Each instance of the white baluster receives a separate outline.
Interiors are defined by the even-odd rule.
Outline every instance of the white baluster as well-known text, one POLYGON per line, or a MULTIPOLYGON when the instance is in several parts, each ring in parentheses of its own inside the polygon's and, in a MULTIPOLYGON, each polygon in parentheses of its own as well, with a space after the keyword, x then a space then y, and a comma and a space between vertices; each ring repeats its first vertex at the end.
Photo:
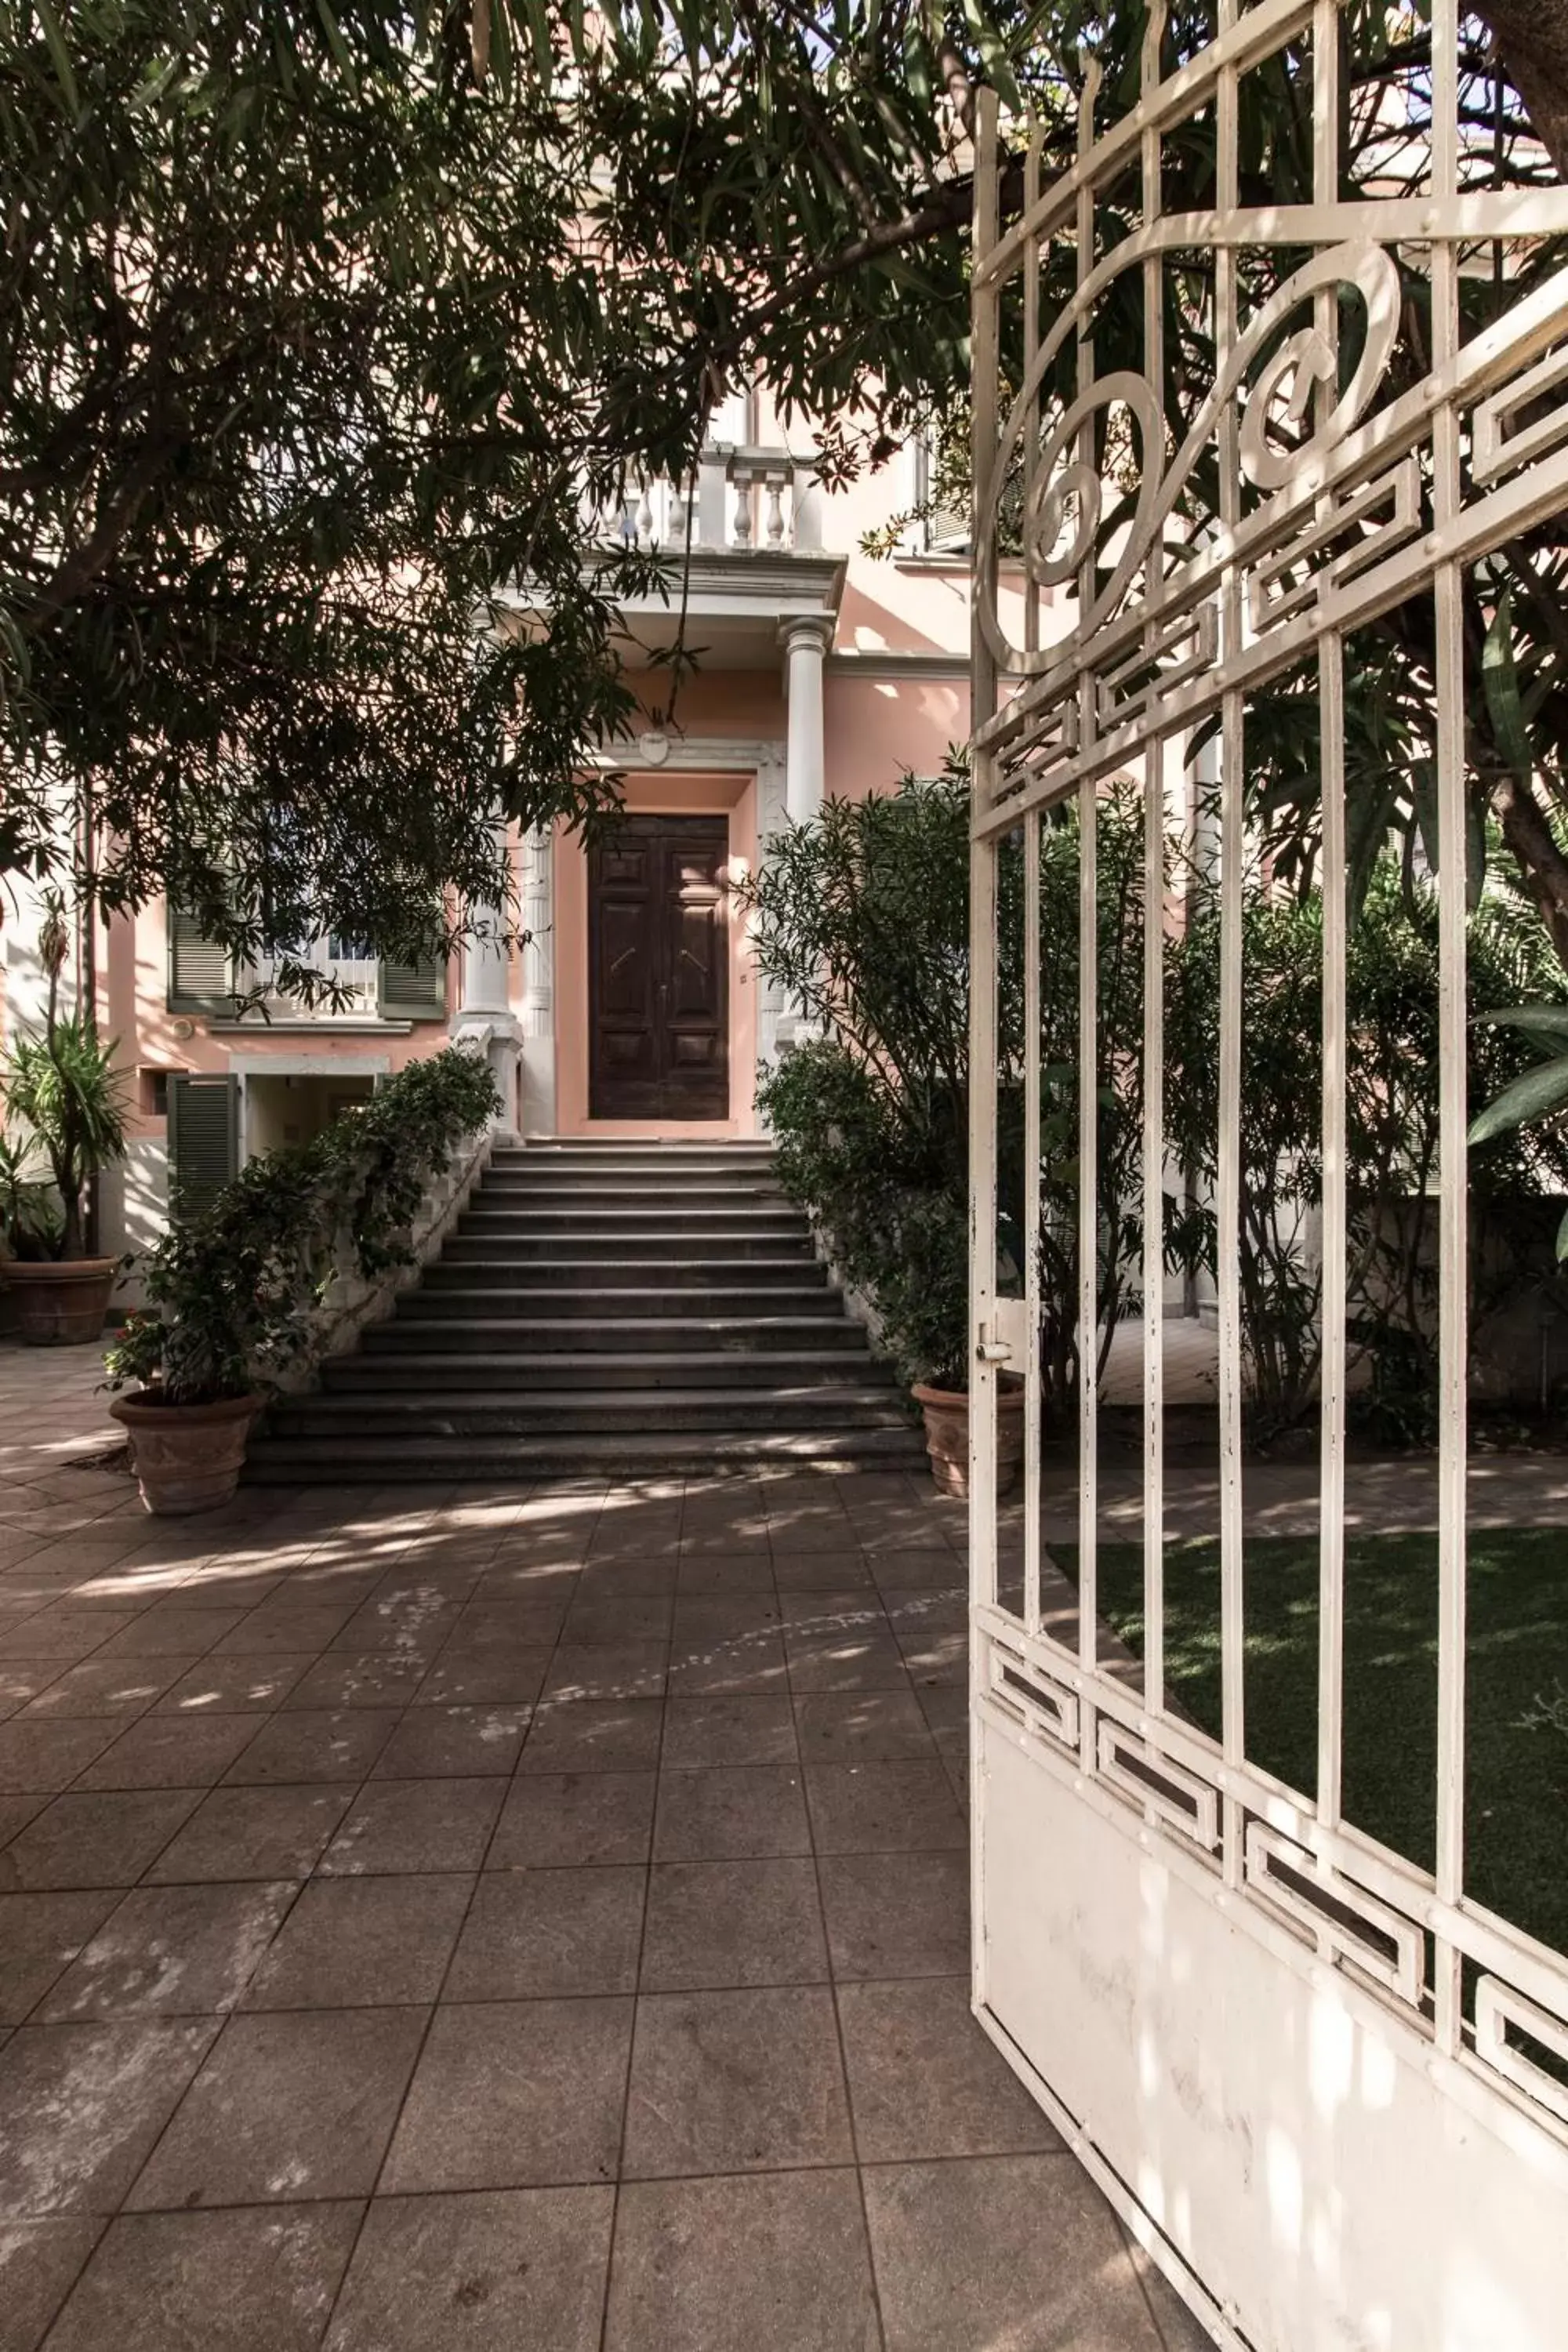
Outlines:
POLYGON ((733 522, 733 545, 740 550, 749 550, 752 544, 752 488, 749 481, 742 479, 735 482, 735 506, 733 522))
POLYGON ((770 549, 778 550, 784 544, 785 531, 782 498, 784 485, 782 478, 770 475, 765 483, 765 537, 770 549))
POLYGON ((644 550, 651 549, 655 543, 654 516, 649 486, 645 478, 640 487, 635 519, 635 535, 637 547, 644 550))

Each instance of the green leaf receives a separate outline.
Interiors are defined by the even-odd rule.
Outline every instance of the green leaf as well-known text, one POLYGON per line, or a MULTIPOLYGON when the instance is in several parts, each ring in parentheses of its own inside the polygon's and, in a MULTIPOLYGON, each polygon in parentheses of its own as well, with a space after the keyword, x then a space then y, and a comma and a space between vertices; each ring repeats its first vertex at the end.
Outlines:
POLYGON ((82 107, 68 46, 61 27, 50 0, 34 0, 46 44, 60 86, 73 117, 80 120, 82 107))
POLYGON ((1568 1043, 1568 1005, 1540 1004, 1515 1008, 1489 1009, 1471 1016, 1476 1025, 1506 1025, 1568 1043))
POLYGON ((1514 658, 1510 592, 1504 590, 1489 626, 1483 645, 1482 673, 1485 699, 1493 734, 1502 758, 1517 780, 1528 783, 1534 767, 1514 658))
POLYGON ((1505 1087, 1471 1124, 1467 1140, 1473 1146, 1523 1125, 1535 1123, 1568 1108, 1568 1055, 1554 1059, 1528 1073, 1505 1087))

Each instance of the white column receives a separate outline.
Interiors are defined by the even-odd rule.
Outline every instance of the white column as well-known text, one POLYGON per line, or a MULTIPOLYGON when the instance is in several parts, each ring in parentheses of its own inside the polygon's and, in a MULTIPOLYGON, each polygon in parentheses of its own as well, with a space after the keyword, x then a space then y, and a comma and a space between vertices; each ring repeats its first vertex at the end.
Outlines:
POLYGON ((522 1129, 525 1136, 553 1133, 555 1127, 555 1045, 553 998, 552 836, 548 827, 532 830, 523 838, 521 913, 523 935, 522 1066, 522 1129))
POLYGON ((834 629, 833 615, 822 614, 788 620, 780 625, 780 637, 785 653, 787 719, 785 802, 789 819, 798 823, 810 821, 821 807, 825 782, 824 660, 834 629))
MULTIPOLYGON (((520 1120, 518 1099, 521 1031, 510 1008, 510 919, 507 907, 475 904, 469 907, 469 927, 462 945, 460 1001, 450 1024, 452 1038, 479 1045, 488 1058, 502 1102, 494 1125, 497 1134, 516 1133, 520 1120)), ((507 852, 508 828, 505 819, 497 819, 495 830, 502 855, 507 852)))

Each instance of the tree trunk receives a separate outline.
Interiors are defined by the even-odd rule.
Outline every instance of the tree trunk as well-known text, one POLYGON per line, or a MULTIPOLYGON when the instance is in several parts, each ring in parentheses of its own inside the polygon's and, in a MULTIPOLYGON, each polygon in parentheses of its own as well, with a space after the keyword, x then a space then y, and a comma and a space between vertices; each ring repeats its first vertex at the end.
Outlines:
POLYGON ((1568 0, 1477 0, 1476 13, 1493 28, 1503 64, 1527 110, 1532 129, 1549 153, 1559 176, 1568 182, 1568 0))
POLYGON ((1568 969, 1568 866, 1546 817, 1529 785, 1513 775, 1505 775, 1494 791, 1493 801, 1506 844, 1518 865, 1526 892, 1535 905, 1560 959, 1568 969))

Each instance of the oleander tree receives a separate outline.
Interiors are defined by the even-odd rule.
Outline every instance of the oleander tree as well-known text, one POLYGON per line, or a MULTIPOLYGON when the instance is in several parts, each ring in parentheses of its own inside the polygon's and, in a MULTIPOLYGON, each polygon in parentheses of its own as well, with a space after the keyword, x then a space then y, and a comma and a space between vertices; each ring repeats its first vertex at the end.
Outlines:
MULTIPOLYGON (((47 873, 108 910, 170 892, 240 956, 289 950, 307 930, 335 930, 396 955, 426 945, 440 897, 484 900, 502 885, 492 814, 590 822, 615 787, 585 755, 626 727, 633 699, 615 649, 615 611, 626 594, 679 591, 668 560, 602 540, 592 519, 634 476, 689 470, 714 405, 732 384, 760 377, 814 430, 830 488, 951 415, 968 375, 966 254, 974 89, 985 79, 1043 121, 1047 175, 1068 161, 1080 44, 1097 48, 1110 104, 1131 87, 1146 17, 1117 0, 0 0, 0 872, 47 873)), ((1542 139, 1563 160, 1563 0, 1495 5, 1490 20, 1542 139)), ((1163 38, 1174 57, 1212 29, 1192 0, 1169 11, 1163 38)), ((1347 10, 1347 38, 1387 46, 1386 11, 1347 10)), ((1001 195, 1016 210, 1023 173, 1015 157, 1001 195)), ((1401 69, 1419 76, 1419 18, 1401 69)))

